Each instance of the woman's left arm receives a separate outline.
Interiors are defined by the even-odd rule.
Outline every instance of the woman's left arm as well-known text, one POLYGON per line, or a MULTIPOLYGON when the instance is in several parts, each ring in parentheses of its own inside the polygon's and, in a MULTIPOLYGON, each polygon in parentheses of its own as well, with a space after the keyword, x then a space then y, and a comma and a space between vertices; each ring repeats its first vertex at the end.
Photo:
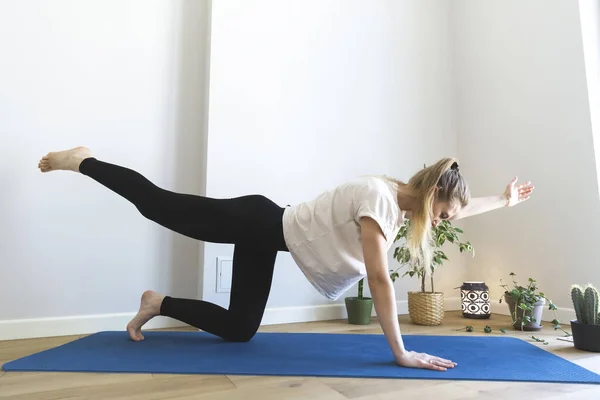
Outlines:
POLYGON ((517 185, 517 176, 507 185, 505 192, 502 195, 472 198, 467 206, 460 211, 454 216, 449 219, 451 220, 456 220, 510 206, 516 205, 529 199, 534 188, 531 182, 517 185))

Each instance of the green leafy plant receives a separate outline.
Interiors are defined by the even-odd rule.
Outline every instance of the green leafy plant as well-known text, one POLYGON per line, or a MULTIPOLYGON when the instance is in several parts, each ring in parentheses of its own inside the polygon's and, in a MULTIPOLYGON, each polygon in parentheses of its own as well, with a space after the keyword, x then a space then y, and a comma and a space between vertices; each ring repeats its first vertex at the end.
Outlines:
MULTIPOLYGON (((393 282, 400 277, 399 270, 405 266, 409 266, 402 276, 418 277, 421 281, 421 292, 426 292, 426 277, 430 275, 431 292, 434 293, 434 273, 436 269, 449 259, 441 248, 448 242, 457 245, 461 253, 466 251, 470 252, 474 255, 474 249, 470 242, 461 242, 459 236, 463 231, 458 228, 453 226, 449 220, 442 220, 436 227, 432 228, 432 242, 431 244, 434 249, 432 262, 428 269, 411 259, 411 255, 409 249, 404 245, 395 248, 393 258, 399 262, 400 266, 394 270, 390 270, 390 276, 393 282)), ((400 229, 395 239, 395 242, 405 239, 410 228, 410 221, 408 218, 400 229)))
POLYGON ((600 296, 598 291, 592 284, 588 284, 583 288, 578 285, 571 285, 571 295, 576 314, 577 320, 580 324, 600 325, 600 321, 599 300, 600 296))
POLYGON ((570 333, 564 330, 561 326, 557 316, 557 307, 551 300, 546 297, 544 293, 538 290, 536 279, 528 278, 528 286, 523 286, 518 284, 515 279, 516 274, 511 272, 513 287, 511 288, 506 284, 500 284, 506 290, 498 302, 502 303, 503 296, 511 297, 514 301, 515 305, 513 310, 511 310, 512 324, 514 327, 520 322, 521 331, 528 324, 534 322, 538 322, 533 315, 533 309, 535 304, 543 298, 548 302, 548 309, 553 311, 555 317, 552 323, 555 330, 560 330, 570 337, 570 333), (522 311, 522 317, 519 316, 518 309, 522 311))

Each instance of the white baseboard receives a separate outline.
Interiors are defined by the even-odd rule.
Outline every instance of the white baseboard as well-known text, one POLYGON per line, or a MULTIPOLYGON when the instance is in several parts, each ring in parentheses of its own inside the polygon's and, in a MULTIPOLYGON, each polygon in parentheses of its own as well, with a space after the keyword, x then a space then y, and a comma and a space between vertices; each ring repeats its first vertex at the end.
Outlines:
MULTIPOLYGON (((347 314, 345 304, 339 304, 314 306, 292 307, 273 308, 265 310, 265 314, 262 323, 264 325, 319 321, 342 319, 347 319, 347 314)), ((444 308, 446 311, 461 310, 460 297, 450 297, 444 299, 444 308)), ((408 305, 407 300, 397 301, 397 310, 399 315, 408 314, 408 305)), ((377 316, 373 307, 372 316, 377 316)))
MULTIPOLYGON (((34 338, 64 336, 96 333, 100 331, 118 330, 116 331, 124 330, 127 324, 135 315, 135 313, 121 313, 117 314, 85 315, 79 316, 59 317, 13 320, 0 321, 0 340, 26 339, 34 338)), ((150 321, 143 328, 151 329, 186 326, 185 324, 169 318, 157 317, 150 321)))
MULTIPOLYGON (((128 322, 134 317, 135 313, 121 313, 116 314, 90 315, 48 318, 28 319, 0 321, 0 340, 8 340, 88 334, 111 330, 124 330, 128 322)), ((266 325, 346 319, 347 315, 344 303, 338 304, 315 306, 270 308, 266 309, 262 324, 266 325)), ((152 329, 182 327, 187 325, 178 321, 164 317, 157 317, 146 324, 143 329, 152 329)), ((459 297, 450 297, 445 299, 445 311, 461 310, 459 297)), ((398 315, 408 314, 407 300, 397 302, 398 315)), ((375 309, 371 315, 375 316, 375 309)))

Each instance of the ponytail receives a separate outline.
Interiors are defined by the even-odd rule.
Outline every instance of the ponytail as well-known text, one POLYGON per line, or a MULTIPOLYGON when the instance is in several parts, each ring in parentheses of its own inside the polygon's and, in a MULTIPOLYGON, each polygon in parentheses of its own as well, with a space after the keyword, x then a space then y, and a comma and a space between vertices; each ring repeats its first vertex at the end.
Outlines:
POLYGON ((410 227, 407 233, 407 246, 411 254, 411 258, 420 266, 428 268, 432 261, 431 238, 431 215, 434 200, 451 202, 458 200, 462 207, 467 206, 470 196, 468 186, 459 171, 457 162, 455 158, 443 158, 434 164, 423 169, 411 177, 406 186, 417 196, 417 208, 412 211, 410 227))

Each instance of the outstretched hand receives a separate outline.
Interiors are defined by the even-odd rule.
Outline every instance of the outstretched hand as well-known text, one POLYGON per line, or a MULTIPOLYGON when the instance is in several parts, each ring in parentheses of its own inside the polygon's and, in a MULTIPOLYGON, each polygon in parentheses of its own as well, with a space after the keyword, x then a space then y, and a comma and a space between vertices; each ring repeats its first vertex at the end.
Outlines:
POLYGON ((439 371, 445 371, 449 368, 452 368, 458 364, 449 360, 423 353, 418 353, 410 350, 403 355, 396 358, 396 363, 401 366, 412 368, 431 369, 439 371))
POLYGON ((517 185, 518 178, 516 176, 507 186, 504 195, 507 200, 507 206, 513 206, 525 201, 529 199, 534 187, 531 182, 528 182, 523 184, 517 185))

